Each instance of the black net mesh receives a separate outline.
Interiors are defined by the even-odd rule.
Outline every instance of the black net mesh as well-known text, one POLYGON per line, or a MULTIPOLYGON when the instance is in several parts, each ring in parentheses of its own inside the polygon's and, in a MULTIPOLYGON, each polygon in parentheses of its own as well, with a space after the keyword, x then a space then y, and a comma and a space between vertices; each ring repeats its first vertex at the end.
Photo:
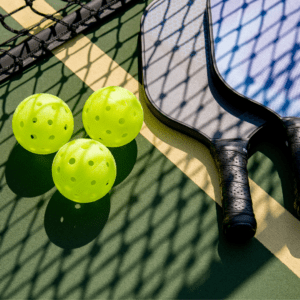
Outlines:
POLYGON ((35 5, 36 0, 23 0, 24 5, 7 14, 2 8, 0 11, 0 21, 2 25, 0 41, 0 82, 6 79, 11 75, 21 70, 52 50, 80 33, 87 28, 98 23, 103 19, 116 11, 121 9, 130 2, 134 2, 136 0, 64 0, 54 1, 50 5, 55 9, 55 13, 48 14, 37 9, 35 5), (27 28, 22 28, 19 24, 14 21, 14 15, 26 9, 30 9, 31 12, 41 17, 40 21, 27 28))

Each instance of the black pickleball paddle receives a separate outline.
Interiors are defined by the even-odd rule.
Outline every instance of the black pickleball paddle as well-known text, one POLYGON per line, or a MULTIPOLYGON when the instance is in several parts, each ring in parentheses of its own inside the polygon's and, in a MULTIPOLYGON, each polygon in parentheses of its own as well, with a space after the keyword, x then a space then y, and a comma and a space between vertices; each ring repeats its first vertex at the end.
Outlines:
POLYGON ((228 104, 210 85, 207 67, 204 27, 205 0, 188 0, 184 1, 172 0, 155 0, 148 6, 142 18, 141 25, 141 33, 143 80, 147 104, 152 112, 160 121, 177 130, 193 137, 208 146, 216 162, 219 172, 223 211, 223 231, 227 237, 238 241, 248 239, 254 236, 257 225, 253 210, 249 187, 247 167, 249 144, 263 127, 266 121, 250 113, 251 109, 240 109, 228 104))
POLYGON ((294 207, 300 217, 300 88, 300 1, 293 0, 207 0, 207 16, 209 27, 209 36, 213 71, 221 80, 226 87, 240 97, 240 103, 253 102, 259 103, 268 114, 271 110, 282 123, 286 136, 291 155, 293 159, 295 200, 294 207))

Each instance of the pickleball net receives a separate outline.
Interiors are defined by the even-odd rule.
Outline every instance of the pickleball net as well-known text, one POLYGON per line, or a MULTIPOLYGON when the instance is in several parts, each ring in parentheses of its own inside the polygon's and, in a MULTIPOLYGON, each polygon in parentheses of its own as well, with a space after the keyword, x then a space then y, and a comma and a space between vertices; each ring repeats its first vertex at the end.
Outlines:
POLYGON ((90 27, 98 25, 106 18, 118 11, 124 9, 128 4, 137 1, 135 0, 62 0, 58 1, 52 0, 53 4, 49 1, 50 5, 55 7, 55 13, 46 13, 37 7, 38 0, 23 0, 24 5, 21 6, 8 13, 0 13, 1 31, 4 32, 4 27, 6 32, 0 38, 0 82, 4 81, 14 74, 21 71, 26 67, 34 63, 40 58, 48 54, 54 49, 66 42, 90 27), (15 14, 25 13, 32 18, 32 13, 38 16, 40 20, 27 28, 21 28, 13 21, 15 14))

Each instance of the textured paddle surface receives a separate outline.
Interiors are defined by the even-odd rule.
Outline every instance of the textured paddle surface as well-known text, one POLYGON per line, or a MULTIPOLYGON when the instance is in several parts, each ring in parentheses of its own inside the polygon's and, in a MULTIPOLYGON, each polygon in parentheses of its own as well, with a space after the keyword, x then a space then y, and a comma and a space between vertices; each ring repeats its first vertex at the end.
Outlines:
POLYGON ((283 117, 300 117, 300 95, 299 90, 300 60, 300 1, 292 0, 236 0, 232 1, 220 0, 210 0, 216 64, 219 72, 225 81, 234 89, 243 95, 256 101, 273 110, 283 117))
MULTIPOLYGON (((205 47, 204 21, 204 15, 206 4, 206 0, 188 1, 169 1, 163 0, 153 2, 148 9, 142 21, 142 57, 143 61, 145 90, 149 100, 156 109, 169 119, 183 125, 180 129, 184 131, 188 128, 197 133, 201 133, 209 139, 224 139, 247 138, 258 126, 245 121, 244 112, 237 112, 233 115, 229 110, 228 106, 224 105, 212 95, 208 82, 205 47)), ((252 118, 253 123, 256 121, 252 118)))

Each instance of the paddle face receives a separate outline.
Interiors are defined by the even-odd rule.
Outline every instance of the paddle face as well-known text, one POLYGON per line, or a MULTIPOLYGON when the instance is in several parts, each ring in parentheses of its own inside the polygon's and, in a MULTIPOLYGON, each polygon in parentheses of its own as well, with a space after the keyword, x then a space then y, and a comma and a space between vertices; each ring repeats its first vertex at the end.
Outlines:
POLYGON ((227 84, 239 93, 258 102, 274 111, 282 117, 300 117, 300 1, 294 0, 221 0, 208 0, 209 2, 212 31, 213 35, 212 40, 216 66, 220 74, 227 84))
POLYGON ((207 73, 203 19, 207 0, 199 0, 171 1, 161 0, 152 2, 147 9, 147 13, 142 20, 141 32, 143 73, 145 91, 152 108, 159 113, 155 115, 169 125, 181 131, 192 135, 200 139, 204 137, 208 141, 219 139, 247 139, 262 123, 252 118, 251 123, 246 121, 245 111, 232 111, 228 106, 224 106, 221 100, 213 97, 208 82, 207 73))

